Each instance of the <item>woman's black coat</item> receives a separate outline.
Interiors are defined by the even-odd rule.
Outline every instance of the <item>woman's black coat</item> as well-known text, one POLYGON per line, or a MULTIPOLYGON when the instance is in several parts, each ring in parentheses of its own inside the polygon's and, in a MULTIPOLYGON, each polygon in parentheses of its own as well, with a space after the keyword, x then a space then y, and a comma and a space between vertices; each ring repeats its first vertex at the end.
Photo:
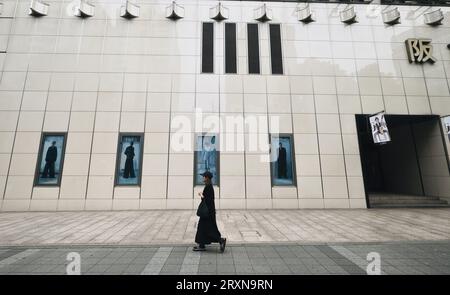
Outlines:
POLYGON ((202 245, 208 244, 216 242, 220 242, 221 234, 218 229, 216 222, 214 196, 214 190, 212 184, 207 184, 203 191, 203 197, 204 195, 203 201, 206 202, 209 212, 209 216, 204 218, 202 217, 199 219, 197 231, 195 239, 195 242, 202 245))

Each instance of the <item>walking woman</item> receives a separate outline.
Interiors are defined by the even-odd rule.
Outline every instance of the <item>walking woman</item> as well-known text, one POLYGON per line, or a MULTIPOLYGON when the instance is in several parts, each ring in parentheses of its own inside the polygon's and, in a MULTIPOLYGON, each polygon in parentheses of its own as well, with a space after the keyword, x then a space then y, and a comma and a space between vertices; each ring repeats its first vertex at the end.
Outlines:
POLYGON ((203 192, 198 194, 205 203, 208 209, 208 217, 200 217, 196 234, 195 241, 198 245, 193 248, 194 251, 206 251, 205 245, 213 243, 220 243, 220 250, 223 254, 226 244, 226 238, 222 238, 217 226, 216 221, 216 216, 214 198, 214 191, 213 186, 211 182, 213 175, 208 170, 202 174, 205 185, 203 192))

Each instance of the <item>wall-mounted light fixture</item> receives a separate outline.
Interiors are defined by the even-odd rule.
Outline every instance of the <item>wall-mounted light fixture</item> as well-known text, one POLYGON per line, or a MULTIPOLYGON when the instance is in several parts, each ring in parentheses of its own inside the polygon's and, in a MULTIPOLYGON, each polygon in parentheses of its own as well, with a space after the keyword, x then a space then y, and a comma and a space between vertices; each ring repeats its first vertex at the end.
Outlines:
POLYGON ((179 19, 184 18, 185 12, 183 7, 175 3, 177 2, 173 1, 172 4, 167 7, 166 8, 166 18, 174 20, 178 20, 179 19))
POLYGON ((95 6, 92 4, 91 4, 85 0, 80 0, 79 5, 75 6, 75 8, 74 15, 83 18, 85 18, 94 16, 95 12, 95 6))
POLYGON ((354 6, 350 5, 349 4, 346 8, 339 12, 341 22, 348 24, 352 24, 356 22, 356 17, 357 17, 354 6))
POLYGON ((139 6, 131 1, 132 0, 127 0, 125 5, 121 6, 121 11, 120 15, 121 17, 130 19, 139 17, 140 11, 140 6, 139 6))
POLYGON ((397 7, 391 8, 388 7, 382 11, 382 18, 384 23, 390 25, 394 25, 399 23, 400 22, 400 18, 401 16, 399 11, 397 7))
POLYGON ((254 12, 254 16, 255 20, 262 22, 264 22, 272 20, 272 10, 268 8, 267 8, 266 4, 262 4, 264 5, 260 7, 255 9, 254 12))
POLYGON ((440 25, 443 19, 444 19, 444 15, 440 8, 436 10, 430 12, 424 13, 424 22, 425 24, 433 26, 440 25))
POLYGON ((219 2, 215 7, 210 8, 210 18, 215 20, 217 21, 221 21, 229 18, 229 9, 225 7, 219 2))
POLYGON ((42 16, 46 16, 48 13, 49 4, 46 3, 39 0, 32 0, 30 4, 29 15, 35 16, 38 17, 42 16))
POLYGON ((296 11, 298 20, 304 23, 306 23, 313 22, 314 20, 312 16, 312 12, 309 3, 304 3, 306 4, 297 6, 296 11))

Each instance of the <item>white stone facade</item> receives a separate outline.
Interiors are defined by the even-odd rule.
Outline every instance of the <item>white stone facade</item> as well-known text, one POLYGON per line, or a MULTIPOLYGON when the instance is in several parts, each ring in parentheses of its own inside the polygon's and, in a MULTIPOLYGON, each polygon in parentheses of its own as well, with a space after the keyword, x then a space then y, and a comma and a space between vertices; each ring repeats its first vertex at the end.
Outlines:
MULTIPOLYGON (((305 24, 296 20, 295 3, 267 2, 274 18, 269 22, 259 24, 261 75, 249 75, 247 68, 247 46, 246 23, 254 23, 254 9, 261 6, 262 2, 228 1, 221 2, 229 9, 229 22, 237 23, 238 74, 224 74, 223 42, 224 23, 209 19, 210 8, 217 5, 217 1, 188 0, 176 2, 185 8, 184 18, 174 21, 166 18, 166 8, 172 1, 140 0, 140 17, 131 20, 120 17, 120 9, 126 0, 91 1, 95 6, 95 15, 88 18, 75 17, 71 9, 74 3, 66 1, 49 1, 48 15, 37 18, 28 14, 30 1, 0 0, 3 4, 0 22, 0 205, 1 211, 57 210, 195 209, 200 188, 193 186, 193 152, 180 152, 171 148, 169 142, 174 131, 169 122, 179 114, 193 118, 196 107, 208 115, 248 117, 256 114, 270 121, 273 116, 280 119, 280 133, 294 134, 297 185, 290 187, 271 187, 269 163, 260 163, 260 153, 245 149, 220 154, 220 188, 216 188, 216 207, 229 209, 304 208, 366 208, 366 203, 354 114, 370 114, 385 110, 387 114, 427 114, 450 115, 450 49, 450 7, 441 8, 446 17, 440 27, 425 25, 418 6, 400 6, 401 23, 393 26, 384 25, 379 9, 370 10, 368 5, 355 5, 358 22, 350 25, 340 22, 339 10, 346 5, 328 4, 311 4, 315 22, 305 24), (40 142, 42 132, 67 132, 67 143, 61 185, 57 187, 37 187, 33 185, 40 142), (118 132, 137 132, 145 134, 142 182, 140 186, 122 187, 114 185, 118 132), (409 64, 404 41, 409 38, 431 38, 436 64, 409 64), (271 75, 268 27, 270 23, 281 24, 284 75, 271 75), (214 22, 214 74, 201 74, 202 22, 214 22)), ((432 178, 443 196, 450 197, 450 177, 432 178)), ((241 136, 247 144, 250 132, 245 128, 241 136)), ((272 130, 269 123, 263 135, 272 130)), ((220 127, 222 138, 227 131, 220 127)))

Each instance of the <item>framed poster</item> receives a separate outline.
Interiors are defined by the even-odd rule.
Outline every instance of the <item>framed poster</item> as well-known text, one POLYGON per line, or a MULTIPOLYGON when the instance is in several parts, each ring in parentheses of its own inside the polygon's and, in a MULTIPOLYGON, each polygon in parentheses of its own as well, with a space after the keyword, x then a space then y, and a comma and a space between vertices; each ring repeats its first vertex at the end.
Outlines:
POLYGON ((449 115, 441 118, 443 130, 444 139, 446 148, 447 160, 448 166, 450 170, 450 115, 449 115))
POLYGON ((383 111, 379 113, 369 117, 369 122, 373 139, 374 144, 383 144, 387 143, 391 141, 391 139, 385 118, 385 115, 383 111))
POLYGON ((200 175, 208 170, 213 175, 212 182, 213 185, 219 185, 219 160, 220 156, 219 151, 219 136, 216 134, 200 134, 196 136, 195 140, 194 163, 194 185, 203 185, 203 177, 200 175))
POLYGON ((277 135, 271 135, 270 142, 271 178, 272 186, 296 186, 295 161, 294 157, 295 153, 294 151, 293 136, 290 134, 279 134, 277 135))
POLYGON ((446 137, 446 142, 448 146, 450 143, 450 115, 448 116, 442 118, 442 119, 444 130, 444 134, 446 137))
POLYGON ((116 165, 116 172, 115 185, 140 185, 141 181, 142 162, 143 146, 143 134, 134 134, 124 133, 119 135, 119 139, 117 156, 116 165))
POLYGON ((42 133, 40 148, 39 150, 37 166, 35 176, 35 186, 59 186, 61 182, 61 178, 63 167, 65 149, 66 137, 66 133, 42 133))

